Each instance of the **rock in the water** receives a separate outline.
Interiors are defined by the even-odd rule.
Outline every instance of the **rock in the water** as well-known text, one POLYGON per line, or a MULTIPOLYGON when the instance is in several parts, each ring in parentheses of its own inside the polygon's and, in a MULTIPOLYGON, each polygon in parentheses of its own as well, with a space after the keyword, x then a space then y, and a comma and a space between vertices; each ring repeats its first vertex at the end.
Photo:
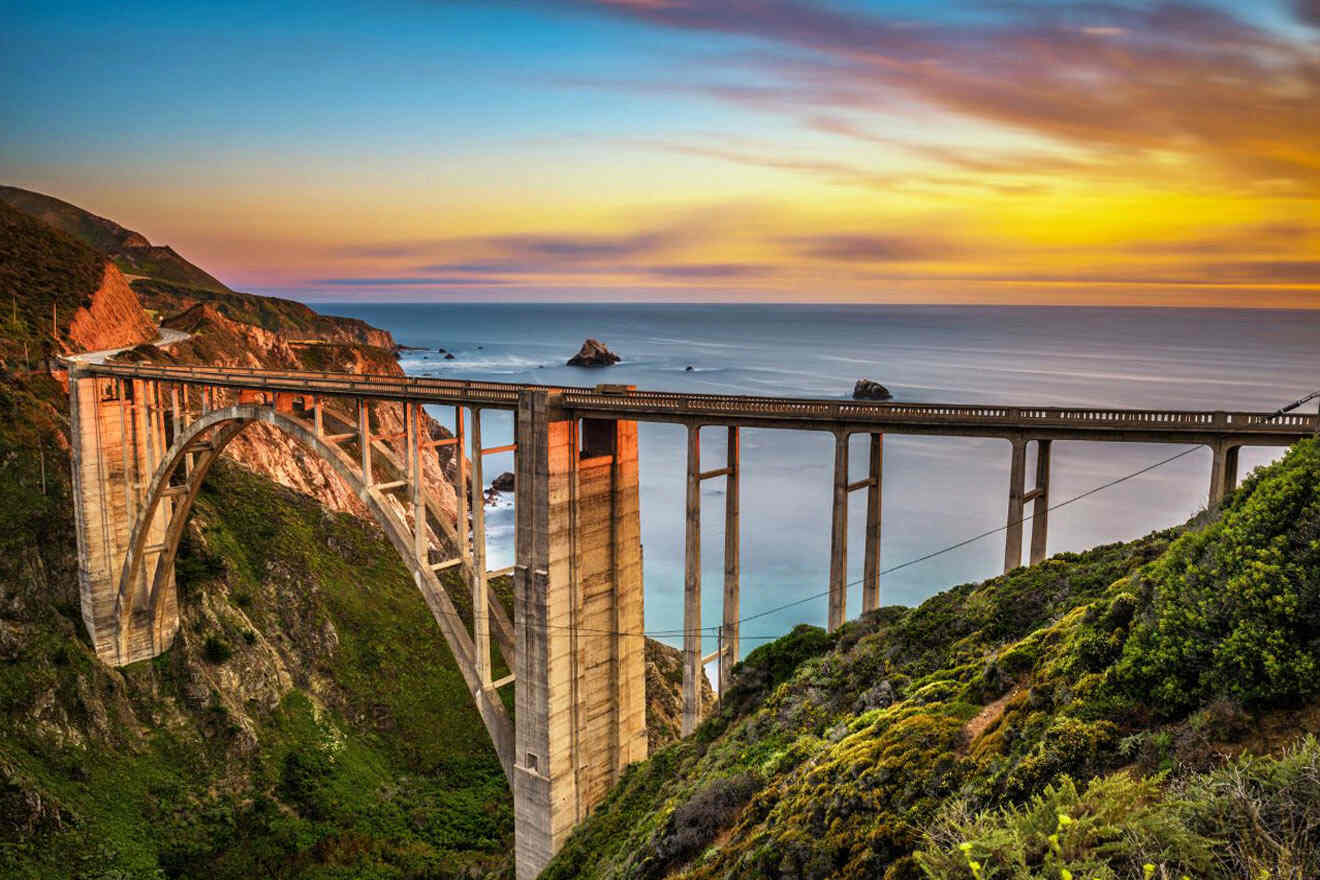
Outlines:
POLYGON ((454 360, 455 356, 451 353, 446 353, 444 357, 445 360, 454 360))
POLYGON ((884 386, 879 383, 869 379, 859 379, 856 383, 852 395, 854 399, 877 400, 888 400, 892 398, 890 391, 884 386))
POLYGON ((685 369, 685 372, 693 372, 695 368, 691 365, 687 365, 685 369))
POLYGON ((499 492, 506 492, 515 490, 515 478, 513 473, 509 472, 504 472, 494 478, 491 484, 492 489, 499 492))
POLYGON ((567 361, 568 366, 605 366, 614 364, 621 360, 619 356, 608 350, 603 343, 593 338, 587 338, 583 344, 579 352, 567 361))

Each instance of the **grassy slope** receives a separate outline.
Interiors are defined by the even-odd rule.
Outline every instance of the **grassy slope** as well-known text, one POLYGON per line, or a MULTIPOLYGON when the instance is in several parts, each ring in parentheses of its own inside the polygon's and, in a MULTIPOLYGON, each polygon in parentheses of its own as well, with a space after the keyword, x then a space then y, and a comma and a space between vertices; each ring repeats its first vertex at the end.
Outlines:
POLYGON ((194 532, 178 565, 185 628, 173 650, 120 672, 105 668, 90 654, 78 616, 67 477, 59 465, 59 387, 44 381, 0 386, 3 522, 0 590, 0 875, 19 877, 447 877, 473 866, 497 870, 506 864, 512 814, 507 786, 459 675, 409 577, 375 529, 231 466, 217 468, 196 510, 194 532), (287 669, 293 689, 270 686, 273 668, 287 669), (38 448, 47 451, 47 495, 41 495, 38 448))
POLYGON ((1296 816, 1320 816, 1320 746, 1285 761, 1218 770, 1223 752, 1267 751, 1319 727, 1320 593, 1320 446, 1309 440, 1245 484, 1212 520, 1134 541, 1061 556, 978 585, 958 587, 912 610, 886 609, 831 635, 806 627, 749 655, 722 710, 692 737, 636 767, 553 861, 544 878, 773 877, 1065 877, 1140 877, 1145 859, 1167 876, 1315 876, 1320 870, 1320 839, 1315 830, 1288 838, 1296 816), (1256 809, 1241 791, 1268 791, 1277 803, 1256 809), (1094 781, 1095 793, 1068 795, 1069 778, 1094 781), (1034 819, 1000 809, 1036 798, 1034 819), (1258 836, 1248 818, 1255 813, 1276 824, 1258 836), (1222 839, 1218 850, 1198 849, 1197 837, 1222 839))
POLYGON ((53 304, 62 332, 78 308, 87 304, 101 282, 106 258, 83 244, 0 202, 0 355, 12 366, 22 365, 23 347, 27 343, 31 363, 35 367, 49 343, 53 304))
POLYGON ((141 235, 69 203, 43 194, 8 186, 0 186, 0 201, 112 257, 125 274, 156 278, 175 284, 215 291, 227 291, 226 287, 211 275, 184 259, 168 247, 149 245, 141 235))

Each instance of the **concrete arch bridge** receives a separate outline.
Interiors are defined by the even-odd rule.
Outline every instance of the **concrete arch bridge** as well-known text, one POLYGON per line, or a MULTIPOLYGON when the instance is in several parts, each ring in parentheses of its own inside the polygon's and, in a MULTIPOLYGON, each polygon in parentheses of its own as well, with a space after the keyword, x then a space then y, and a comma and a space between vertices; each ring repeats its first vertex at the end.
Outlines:
POLYGON ((1033 504, 1030 561, 1046 556, 1051 442, 1055 440, 1204 444, 1213 450, 1208 499, 1216 502, 1236 481, 1237 451, 1242 445, 1287 445, 1320 429, 1317 415, 883 403, 647 392, 624 386, 585 388, 232 368, 74 363, 70 368, 73 459, 82 615, 99 657, 116 666, 152 657, 169 648, 179 626, 173 566, 183 528, 207 472, 228 443, 254 423, 280 431, 329 464, 364 503, 408 567, 468 685, 514 792, 517 875, 533 878, 628 764, 646 757, 642 553, 639 520, 637 422, 673 422, 687 426, 683 731, 699 723, 702 665, 717 660, 721 684, 739 657, 739 432, 742 427, 827 431, 835 436, 828 622, 832 629, 846 621, 847 500, 854 490, 868 494, 862 611, 875 609, 879 598, 883 438, 886 433, 1003 438, 1011 445, 1004 570, 1021 564, 1025 505, 1033 504), (516 526, 513 609, 505 609, 490 588, 486 560, 482 462, 486 453, 515 452, 516 526), (701 656, 700 483, 711 478, 726 481, 722 640, 715 655, 701 656), (457 525, 437 502, 424 476, 423 459, 442 446, 454 446, 457 525), (484 448, 481 414, 488 409, 514 413, 514 444, 484 448), (721 468, 701 469, 700 428, 726 427, 727 449, 721 468), (471 592, 471 628, 462 621, 438 574, 458 568, 471 592), (454 407, 454 437, 434 440, 424 426, 423 405, 454 407), (848 437, 870 435, 867 477, 850 481, 848 437), (401 411, 403 431, 382 432, 378 416, 387 407, 401 411), (513 674, 492 680, 492 650, 498 650, 513 674), (1035 486, 1025 487, 1029 446, 1036 456, 1035 486), (512 719, 498 693, 514 688, 512 719))

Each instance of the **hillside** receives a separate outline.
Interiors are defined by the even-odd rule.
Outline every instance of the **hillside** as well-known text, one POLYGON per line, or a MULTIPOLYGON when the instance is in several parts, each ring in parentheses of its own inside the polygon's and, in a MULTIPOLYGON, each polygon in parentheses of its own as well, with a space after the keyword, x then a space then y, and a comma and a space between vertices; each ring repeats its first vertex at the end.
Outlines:
POLYGON ((11 186, 0 186, 0 201, 111 257, 125 275, 158 279, 182 286, 222 292, 229 289, 214 277, 186 260, 169 247, 153 245, 141 234, 125 228, 115 222, 53 197, 11 186))
POLYGON ((1320 743, 1304 737, 1320 728, 1320 442, 1306 441, 1244 483, 1215 513, 1135 542, 1059 556, 981 584, 957 587, 913 609, 885 608, 830 635, 807 626, 748 655, 718 713, 689 738, 636 765, 547 868, 543 878, 968 878, 1308 878, 1320 876, 1320 743))
POLYGON ((229 291, 211 291, 171 284, 163 281, 141 279, 133 282, 133 287, 144 307, 160 313, 163 318, 169 318, 197 305, 210 306, 217 313, 231 320, 252 325, 297 340, 313 339, 343 344, 364 345, 393 351, 394 343, 389 332, 373 327, 360 319, 324 315, 299 302, 281 298, 229 291))
POLYGON ((11 369, 39 369, 49 356, 137 343, 154 339, 158 331, 119 272, 100 252, 0 202, 0 326, 0 359, 11 369))

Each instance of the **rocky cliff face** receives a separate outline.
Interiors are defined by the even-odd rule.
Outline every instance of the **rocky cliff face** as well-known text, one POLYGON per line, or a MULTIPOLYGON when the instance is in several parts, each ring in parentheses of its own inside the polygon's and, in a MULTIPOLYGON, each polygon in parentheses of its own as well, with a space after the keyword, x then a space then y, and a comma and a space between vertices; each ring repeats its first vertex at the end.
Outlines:
MULTIPOLYGON (((663 747, 680 739, 682 715, 682 651, 651 639, 647 639, 645 646, 648 741, 648 751, 653 753, 663 747)), ((703 677, 702 682, 703 717, 709 717, 716 704, 716 696, 708 680, 703 677)))
MULTIPOLYGON (((132 352, 129 357, 226 366, 404 375, 390 349, 355 343, 313 343, 255 325, 227 318, 210 303, 195 303, 162 322, 162 326, 191 334, 189 339, 163 352, 157 350, 132 352)), ((230 458, 282 485, 316 498, 331 510, 366 516, 366 508, 326 461, 306 454, 295 440, 265 425, 254 425, 233 441, 226 452, 230 458)), ((456 494, 447 465, 450 453, 428 457, 424 464, 428 489, 439 506, 452 518, 457 512, 456 494)), ((402 411, 398 407, 382 406, 374 411, 376 434, 390 434, 404 431, 402 411)), ((357 419, 344 402, 327 403, 327 418, 338 418, 346 431, 357 419)), ((362 335, 362 329, 351 324, 342 331, 346 339, 362 335)), ((433 421, 429 426, 433 436, 443 434, 447 430, 433 421)), ((389 339, 387 332, 368 328, 376 335, 389 339)))
POLYGON ((289 340, 362 345, 393 351, 395 344, 390 334, 359 319, 320 314, 304 304, 279 298, 229 291, 219 291, 170 283, 159 279, 137 279, 132 286, 145 307, 159 311, 163 316, 172 317, 199 304, 207 305, 226 318, 280 333, 289 340))
POLYGON ((75 351, 92 351, 134 345, 153 340, 157 334, 157 328, 143 309, 124 276, 113 263, 107 261, 100 286, 91 294, 89 303, 76 311, 69 325, 68 339, 75 351))

